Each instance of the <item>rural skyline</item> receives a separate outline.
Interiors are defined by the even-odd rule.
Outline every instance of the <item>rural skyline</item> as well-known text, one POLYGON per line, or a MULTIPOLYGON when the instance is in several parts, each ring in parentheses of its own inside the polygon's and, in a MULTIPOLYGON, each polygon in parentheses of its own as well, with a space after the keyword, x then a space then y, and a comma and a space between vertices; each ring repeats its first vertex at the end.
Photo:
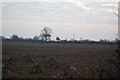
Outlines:
POLYGON ((43 27, 50 27, 52 30, 52 37, 50 38, 54 39, 58 36, 59 37, 62 39, 70 39, 74 36, 72 35, 75 34, 75 39, 80 39, 81 37, 84 39, 91 39, 95 40, 104 39, 113 40, 118 36, 116 35, 118 32, 118 21, 117 17, 112 10, 114 10, 116 13, 118 8, 118 3, 116 2, 93 2, 95 3, 89 2, 76 2, 39 2, 20 2, 22 3, 17 2, 13 2, 9 3, 5 2, 6 3, 2 3, 2 26, 2 35, 8 37, 12 36, 13 34, 17 34, 22 37, 31 37, 31 38, 37 35, 40 35, 40 33, 43 27))
POLYGON ((10 80, 17 79, 34 79, 32 80, 41 79, 59 78, 72 79, 85 79, 89 78, 98 79, 115 79, 120 78, 120 27, 120 17, 119 13, 120 9, 120 2, 117 0, 1 0, 0 5, 0 11, 1 9, 0 16, 0 38, 1 44, 0 67, 0 78, 5 79, 12 79, 10 80))

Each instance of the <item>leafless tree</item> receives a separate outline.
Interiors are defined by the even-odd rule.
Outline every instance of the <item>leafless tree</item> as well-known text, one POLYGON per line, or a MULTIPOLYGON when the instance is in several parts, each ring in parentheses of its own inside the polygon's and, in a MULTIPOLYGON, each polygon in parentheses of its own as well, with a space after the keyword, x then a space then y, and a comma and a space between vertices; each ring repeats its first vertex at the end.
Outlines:
MULTIPOLYGON (((118 45, 118 49, 116 50, 117 54, 117 61, 118 65, 117 63, 118 74, 118 78, 120 78, 120 44, 119 35, 119 31, 118 33, 118 42, 117 40, 118 45)), ((114 14, 118 17, 118 25, 119 27, 120 20, 119 9, 120 11, 119 5, 120 7, 120 0, 118 3, 118 15, 113 9, 114 14)), ((119 29, 118 28, 118 30, 119 30, 119 29)))
POLYGON ((56 37, 56 41, 58 41, 59 43, 60 39, 59 37, 58 37, 56 37))
POLYGON ((41 40, 45 40, 46 41, 50 40, 51 35, 52 31, 52 29, 48 27, 44 27, 41 31, 41 32, 40 36, 41 40))
POLYGON ((11 37, 12 40, 18 40, 19 38, 17 34, 13 34, 11 37))

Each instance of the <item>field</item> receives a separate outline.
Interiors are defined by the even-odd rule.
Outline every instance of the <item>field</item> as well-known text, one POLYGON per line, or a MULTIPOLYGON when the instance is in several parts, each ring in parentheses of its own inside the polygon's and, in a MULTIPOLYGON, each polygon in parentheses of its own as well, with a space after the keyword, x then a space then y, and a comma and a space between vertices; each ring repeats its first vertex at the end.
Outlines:
POLYGON ((117 76, 116 62, 116 58, 113 56, 116 55, 115 49, 116 51, 117 47, 115 44, 73 44, 67 43, 69 44, 55 43, 36 43, 16 42, 3 42, 2 47, 3 53, 2 51, 3 69, 3 78, 116 78, 117 76))

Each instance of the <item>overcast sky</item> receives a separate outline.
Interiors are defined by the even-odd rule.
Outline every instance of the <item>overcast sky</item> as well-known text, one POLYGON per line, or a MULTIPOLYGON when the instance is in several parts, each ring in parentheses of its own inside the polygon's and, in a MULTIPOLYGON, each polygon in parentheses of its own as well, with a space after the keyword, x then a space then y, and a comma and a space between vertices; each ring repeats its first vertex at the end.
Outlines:
POLYGON ((5 2, 1 4, 3 5, 0 4, 2 8, 2 24, 3 22, 2 29, 2 35, 8 37, 12 35, 13 34, 17 34, 22 37, 32 37, 40 34, 42 28, 44 27, 48 27, 52 28, 52 39, 55 39, 57 36, 61 38, 62 39, 71 39, 74 33, 76 39, 80 39, 80 37, 83 37, 83 39, 91 39, 95 40, 104 39, 114 40, 117 36, 118 28, 118 21, 117 16, 114 14, 113 9, 116 13, 118 8, 118 3, 116 2, 83 2, 70 0, 73 2, 5 2))
POLYGON ((72 2, 76 1, 87 2, 118 2, 120 0, 1 0, 1 2, 72 2))

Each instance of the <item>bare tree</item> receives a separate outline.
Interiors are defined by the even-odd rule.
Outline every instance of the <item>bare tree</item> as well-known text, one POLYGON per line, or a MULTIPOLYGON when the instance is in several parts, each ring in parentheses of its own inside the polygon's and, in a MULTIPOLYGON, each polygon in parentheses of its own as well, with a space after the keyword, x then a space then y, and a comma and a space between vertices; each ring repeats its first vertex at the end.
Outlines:
POLYGON ((59 43, 60 39, 59 37, 58 37, 56 37, 56 41, 58 41, 59 43))
POLYGON ((17 34, 13 34, 11 38, 13 40, 18 40, 19 38, 17 34))
POLYGON ((41 31, 41 32, 40 36, 41 40, 45 40, 46 41, 50 40, 51 35, 52 31, 52 29, 48 27, 44 27, 41 31))
MULTIPOLYGON (((118 40, 117 40, 117 43, 118 43, 118 49, 116 51, 117 52, 117 69, 119 70, 117 72, 118 73, 118 78, 120 78, 120 40, 119 37, 120 37, 119 35, 119 32, 118 32, 118 40)), ((119 26, 119 23, 120 23, 119 9, 120 10, 119 6, 120 6, 120 1, 118 2, 118 14, 113 9, 114 14, 118 17, 118 26, 119 26)), ((119 28, 119 27, 118 27, 119 28)), ((118 30, 119 30, 119 29, 118 30)))

